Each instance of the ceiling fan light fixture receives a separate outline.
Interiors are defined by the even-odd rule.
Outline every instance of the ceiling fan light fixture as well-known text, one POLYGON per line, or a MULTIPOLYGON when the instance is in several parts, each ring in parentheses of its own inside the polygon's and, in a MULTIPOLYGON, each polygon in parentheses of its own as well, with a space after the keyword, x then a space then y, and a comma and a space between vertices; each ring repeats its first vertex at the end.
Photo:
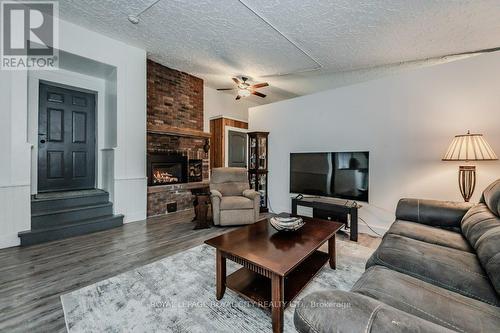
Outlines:
POLYGON ((238 95, 240 95, 242 97, 246 97, 250 96, 251 92, 249 90, 245 89, 241 89, 238 91, 238 95))
POLYGON ((247 97, 253 95, 263 98, 267 97, 266 95, 257 91, 257 89, 269 86, 268 82, 263 82, 259 83, 251 84, 247 82, 248 78, 243 76, 240 78, 236 77, 232 77, 232 81, 237 85, 233 88, 218 88, 217 91, 237 90, 238 93, 235 100, 239 100, 243 97, 247 97))

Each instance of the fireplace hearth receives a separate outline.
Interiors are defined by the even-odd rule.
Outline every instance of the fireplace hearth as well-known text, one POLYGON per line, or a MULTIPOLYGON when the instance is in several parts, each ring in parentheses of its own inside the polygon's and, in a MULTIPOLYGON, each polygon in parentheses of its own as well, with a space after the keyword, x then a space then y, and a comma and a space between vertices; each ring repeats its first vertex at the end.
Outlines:
POLYGON ((148 154, 147 162, 148 172, 148 186, 167 185, 185 183, 188 181, 188 161, 186 156, 174 155, 166 153, 158 153, 154 154, 148 154))

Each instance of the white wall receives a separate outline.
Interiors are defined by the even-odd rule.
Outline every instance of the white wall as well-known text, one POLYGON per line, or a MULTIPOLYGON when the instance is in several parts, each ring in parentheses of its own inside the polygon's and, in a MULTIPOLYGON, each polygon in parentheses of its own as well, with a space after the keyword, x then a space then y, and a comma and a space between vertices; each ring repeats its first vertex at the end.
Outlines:
POLYGON ((114 180, 113 188, 114 206, 115 213, 125 214, 125 223, 146 218, 146 196, 147 190, 146 165, 146 52, 142 50, 63 21, 60 25, 61 37, 60 42, 61 48, 68 52, 106 64, 116 67, 116 137, 109 140, 109 144, 114 150, 105 158, 114 162, 113 172, 114 180))
POLYGON ((30 223, 30 154, 30 146, 27 142, 27 76, 25 72, 9 72, 0 70, 0 174, 0 248, 17 245, 19 241, 17 235, 18 231, 29 229, 30 223))
MULTIPOLYGON (((275 103, 251 108, 249 112, 249 125, 251 130, 270 130, 269 149, 269 191, 271 204, 274 211, 290 211, 289 184, 289 152, 370 150, 370 203, 360 210, 360 216, 380 232, 386 230, 394 218, 394 212, 398 199, 402 197, 420 197, 451 200, 461 200, 457 182, 458 162, 444 162, 440 160, 454 135, 464 133, 469 129, 473 132, 483 133, 497 154, 500 155, 500 53, 491 53, 440 65, 419 68, 380 79, 275 103)), ((472 200, 477 201, 483 188, 490 182, 500 177, 500 161, 476 163, 478 178, 477 189, 472 200)), ((367 231, 361 222, 360 230, 367 231)))
POLYGON ((251 98, 258 98, 253 96, 236 100, 234 94, 231 94, 218 91, 205 85, 204 88, 204 131, 209 132, 209 124, 210 118, 223 115, 222 116, 248 122, 248 109, 258 105, 258 103, 251 100, 251 98))
MULTIPOLYGON (((116 133, 111 133, 114 137, 106 139, 107 150, 103 155, 103 165, 114 178, 108 186, 113 195, 115 213, 125 214, 125 222, 140 220, 146 217, 146 129, 146 51, 139 49, 61 20, 59 25, 60 37, 59 45, 61 50, 112 67, 116 68, 116 87, 106 87, 106 94, 116 94, 116 115, 109 115, 116 124, 116 133)), ((0 71, 0 98, 2 105, 0 112, 0 152, 2 157, 0 165, 0 248, 19 244, 17 232, 30 229, 30 158, 31 144, 28 131, 28 77, 26 72, 8 72, 0 71)))

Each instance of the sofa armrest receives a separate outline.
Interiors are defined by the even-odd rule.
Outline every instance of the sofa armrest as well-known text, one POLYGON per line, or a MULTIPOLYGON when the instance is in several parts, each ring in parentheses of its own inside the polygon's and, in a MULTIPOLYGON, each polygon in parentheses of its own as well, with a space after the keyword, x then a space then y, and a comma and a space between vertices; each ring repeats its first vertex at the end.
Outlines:
POLYGON ((360 294, 336 290, 311 293, 301 300, 295 309, 294 322, 296 330, 301 333, 325 333, 336 332, 340 333, 363 332, 379 333, 386 332, 400 333, 407 332, 417 332, 421 333, 434 332, 454 332, 444 327, 402 311, 371 298, 360 294))
POLYGON ((221 192, 217 190, 212 189, 210 192, 211 203, 212 207, 212 212, 213 224, 216 225, 220 225, 220 207, 222 196, 221 192))
POLYGON ((222 197, 222 195, 220 191, 216 190, 210 190, 212 200, 215 199, 219 199, 219 201, 222 197))
POLYGON ((406 198, 402 198, 398 203, 396 211, 396 219, 405 220, 429 225, 438 227, 455 228, 460 228, 460 224, 462 219, 465 214, 473 205, 472 203, 418 199, 406 198))
POLYGON ((259 192, 256 191, 251 189, 247 189, 243 191, 242 195, 248 198, 248 199, 255 200, 255 199, 260 197, 260 196, 259 192))
POLYGON ((247 198, 253 201, 254 207, 254 219, 256 222, 259 218, 260 212, 260 193, 252 189, 245 189, 242 194, 247 198))

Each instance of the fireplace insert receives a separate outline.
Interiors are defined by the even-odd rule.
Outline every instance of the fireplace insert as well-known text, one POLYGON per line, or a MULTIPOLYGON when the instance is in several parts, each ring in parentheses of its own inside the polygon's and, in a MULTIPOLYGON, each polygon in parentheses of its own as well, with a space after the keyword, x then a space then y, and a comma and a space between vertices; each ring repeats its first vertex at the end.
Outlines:
POLYGON ((176 184, 181 183, 186 183, 188 178, 188 161, 186 156, 156 153, 157 154, 148 154, 148 161, 147 165, 148 169, 148 186, 176 184))

